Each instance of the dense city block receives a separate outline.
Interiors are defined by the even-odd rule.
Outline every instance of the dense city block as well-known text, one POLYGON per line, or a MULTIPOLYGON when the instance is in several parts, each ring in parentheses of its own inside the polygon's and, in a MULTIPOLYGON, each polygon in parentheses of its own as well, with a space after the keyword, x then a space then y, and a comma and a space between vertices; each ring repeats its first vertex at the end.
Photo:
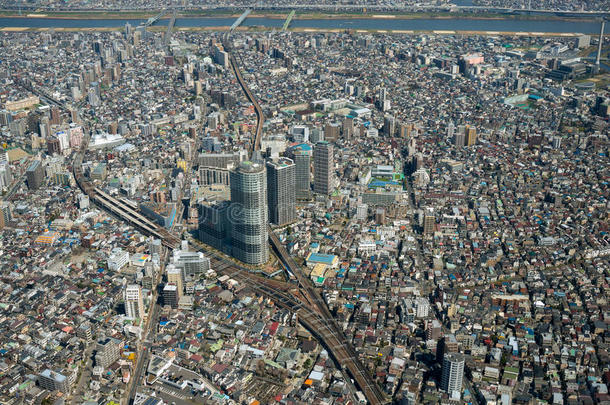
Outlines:
MULTIPOLYGON (((589 34, 527 35, 369 32, 355 29, 332 32, 190 30, 156 30, 129 23, 117 30, 0 32, 0 403, 5 404, 482 404, 610 404, 610 314, 609 157, 610 71, 607 40, 589 34)), ((536 7, 595 9, 608 3, 535 0, 536 7)), ((37 1, 37 6, 59 6, 59 2, 37 1)), ((473 4, 507 3, 477 0, 473 4)), ((114 8, 114 0, 99 3, 114 8)))

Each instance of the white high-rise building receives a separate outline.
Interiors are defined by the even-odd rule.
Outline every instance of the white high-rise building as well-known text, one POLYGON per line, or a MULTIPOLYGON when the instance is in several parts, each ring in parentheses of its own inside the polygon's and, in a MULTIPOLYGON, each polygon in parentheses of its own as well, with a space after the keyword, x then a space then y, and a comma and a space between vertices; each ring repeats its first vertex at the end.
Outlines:
POLYGON ((201 252, 190 252, 185 249, 180 250, 174 250, 172 259, 170 260, 172 265, 182 270, 183 278, 186 280, 191 279, 204 273, 210 269, 210 260, 201 252))
POLYGON ((449 122, 448 126, 447 127, 447 138, 453 140, 455 131, 455 126, 453 122, 449 122))
POLYGON ((366 220, 366 219, 368 215, 368 205, 366 204, 358 204, 356 210, 356 219, 361 220, 366 220))
POLYGON ((141 286, 136 284, 131 284, 126 286, 124 293, 125 309, 126 314, 127 318, 134 319, 142 319, 145 314, 142 293, 141 286))
POLYGON ((415 300, 416 312, 416 317, 419 318, 427 318, 429 314, 430 305, 428 300, 426 298, 420 297, 415 300))
POLYGON ((461 394, 464 372, 465 359, 463 354, 459 353, 445 353, 443 359, 441 385, 441 389, 453 397, 459 397, 461 394))
POLYGON ((266 263, 269 257, 267 224, 268 224, 267 189, 267 180, 265 164, 257 162, 246 161, 230 172, 231 204, 228 219, 231 224, 231 241, 233 256, 242 262, 256 265, 266 263))
POLYGON ((55 133, 55 135, 59 141, 60 149, 62 152, 70 148, 70 138, 68 132, 67 132, 63 130, 55 133))
POLYGON ((3 162, 0 162, 0 189, 5 189, 3 188, 9 187, 12 181, 12 173, 9 165, 7 161, 3 162))

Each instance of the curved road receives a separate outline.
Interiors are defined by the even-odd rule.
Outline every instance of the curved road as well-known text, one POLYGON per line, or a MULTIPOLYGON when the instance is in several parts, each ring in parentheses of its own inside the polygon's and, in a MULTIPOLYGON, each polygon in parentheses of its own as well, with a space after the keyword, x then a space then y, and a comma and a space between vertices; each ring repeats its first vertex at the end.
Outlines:
POLYGON ((253 158, 255 151, 260 151, 263 126, 264 122, 264 117, 262 109, 260 105, 244 80, 234 55, 230 51, 226 45, 224 50, 229 53, 229 57, 232 69, 241 87, 249 101, 253 104, 257 118, 257 124, 254 139, 250 151, 251 158, 253 158))
MULTIPOLYGON (((284 305, 299 314, 300 322, 316 336, 327 348, 340 368, 349 373, 362 391, 370 404, 374 405, 387 403, 387 397, 371 377, 366 369, 360 361, 356 352, 336 323, 333 317, 325 303, 306 277, 302 273, 300 268, 287 252, 271 228, 269 227, 269 241, 283 263, 297 278, 300 287, 299 290, 301 294, 312 308, 302 304, 289 295, 284 295, 273 288, 254 286, 266 295, 278 298, 280 304, 284 305)), ((229 53, 229 57, 232 69, 241 87, 249 101, 253 104, 257 117, 257 123, 254 141, 250 152, 253 160, 256 151, 260 151, 264 117, 262 109, 243 78, 235 57, 230 50, 230 33, 224 42, 225 51, 229 53)))

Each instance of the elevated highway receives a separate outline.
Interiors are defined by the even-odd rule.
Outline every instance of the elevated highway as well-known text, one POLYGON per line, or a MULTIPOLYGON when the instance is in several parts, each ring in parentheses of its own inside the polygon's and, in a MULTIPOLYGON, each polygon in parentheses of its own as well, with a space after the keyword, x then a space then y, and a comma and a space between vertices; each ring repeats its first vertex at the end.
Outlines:
POLYGON ((86 133, 81 144, 80 150, 76 153, 72 167, 73 175, 78 186, 85 194, 89 196, 91 202, 95 203, 117 217, 131 224, 145 234, 161 239, 163 244, 167 247, 172 249, 178 247, 180 243, 180 239, 149 219, 129 203, 119 200, 96 187, 84 176, 82 167, 84 156, 89 145, 90 137, 88 133, 86 133))
POLYGON ((153 222, 145 216, 138 210, 130 204, 109 195, 100 189, 94 186, 84 175, 82 167, 84 156, 88 147, 90 138, 87 133, 83 139, 80 150, 76 153, 72 167, 73 175, 77 184, 84 194, 89 196, 91 202, 95 203, 117 217, 131 224, 144 234, 152 236, 161 240, 163 245, 171 249, 177 248, 180 244, 180 238, 172 234, 166 229, 153 222))
POLYGON ((257 123, 253 142, 250 149, 250 154, 253 158, 256 151, 260 151, 261 147, 262 134, 263 130, 264 118, 263 112, 257 100, 244 80, 235 56, 225 46, 225 50, 229 53, 229 58, 232 69, 238 81, 248 100, 253 104, 257 118, 257 123))
MULTIPOLYGON (((145 234, 159 238, 165 246, 171 249, 177 248, 180 244, 180 238, 146 218, 132 203, 118 199, 109 195, 92 184, 84 175, 82 167, 84 156, 89 146, 90 138, 89 133, 85 125, 83 138, 80 148, 75 155, 72 165, 73 175, 78 186, 85 194, 89 196, 90 200, 117 217, 131 224, 145 234)), ((53 104, 64 110, 69 111, 68 107, 62 102, 40 92, 27 83, 20 80, 20 84, 49 104, 53 104)), ((137 377, 128 391, 128 403, 134 397, 137 384, 145 363, 145 356, 138 356, 136 366, 136 373, 137 377)), ((145 340, 150 332, 151 320, 156 318, 158 311, 158 307, 155 303, 157 294, 156 289, 153 296, 152 312, 145 327, 145 340)), ((151 346, 146 344, 144 348, 151 346)))

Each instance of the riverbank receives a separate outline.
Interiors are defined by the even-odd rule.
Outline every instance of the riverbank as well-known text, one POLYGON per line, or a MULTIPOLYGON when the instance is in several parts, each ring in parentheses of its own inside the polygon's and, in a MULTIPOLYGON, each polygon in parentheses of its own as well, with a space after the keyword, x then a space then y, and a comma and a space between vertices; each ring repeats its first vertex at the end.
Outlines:
MULTIPOLYGON (((329 13, 315 12, 296 12, 294 19, 303 20, 363 19, 392 19, 403 20, 428 19, 437 19, 502 20, 527 20, 566 21, 595 21, 594 17, 574 16, 540 15, 530 15, 507 13, 471 12, 431 12, 427 11, 417 12, 402 12, 392 13, 340 11, 327 12, 329 13)), ((57 12, 49 11, 29 13, 20 15, 13 10, 0 10, 0 18, 39 18, 77 20, 84 19, 98 20, 111 19, 147 19, 158 15, 160 11, 128 11, 120 12, 88 11, 79 11, 71 12, 65 11, 57 12)), ((226 10, 194 10, 176 13, 178 18, 204 18, 208 17, 221 18, 237 18, 242 14, 238 12, 230 12, 226 10)), ((279 20, 285 20, 290 12, 274 12, 253 12, 248 16, 252 18, 263 18, 279 20)), ((162 19, 169 19, 170 15, 165 15, 162 19)))
MULTIPOLYGON (((509 18, 479 18, 473 19, 441 16, 440 18, 400 18, 386 14, 373 14, 366 18, 341 18, 337 15, 333 18, 310 19, 294 18, 288 28, 289 31, 330 32, 388 32, 401 33, 416 32, 449 33, 483 33, 491 35, 518 33, 547 33, 551 35, 558 33, 571 34, 575 33, 598 34, 600 26, 599 22, 570 20, 533 20, 509 18)), ((86 31, 105 30, 124 27, 126 23, 137 26, 146 22, 147 18, 116 18, 112 19, 80 18, 61 18, 41 13, 36 13, 26 17, 0 17, 0 27, 7 27, 7 31, 18 31, 48 29, 60 29, 75 31, 82 30, 86 31)), ((178 17, 175 22, 175 29, 187 31, 192 30, 198 31, 205 30, 210 31, 221 30, 234 24, 236 17, 208 17, 178 17)), ((274 18, 250 16, 240 25, 239 29, 259 32, 266 31, 281 30, 285 19, 283 15, 271 14, 274 18)), ((154 30, 166 30, 168 19, 154 23, 149 29, 154 30)))
MULTIPOLYGON (((349 31, 355 34, 375 34, 414 35, 425 34, 448 35, 477 35, 500 36, 526 36, 549 37, 574 37, 580 35, 576 33, 556 33, 534 32, 502 31, 449 30, 404 30, 394 29, 390 30, 374 29, 354 29, 349 31)), ((17 27, 8 27, 0 28, 0 32, 44 32, 52 30, 56 32, 105 32, 122 31, 125 27, 110 27, 84 28, 80 27, 70 28, 39 28, 17 27)), ((182 32, 199 32, 228 31, 230 26, 209 26, 207 27, 176 27, 173 31, 182 32)), ((318 28, 307 28, 303 27, 290 29, 291 31, 305 33, 337 33, 346 32, 346 29, 318 28)), ((256 26, 249 27, 239 27, 236 31, 245 32, 264 32, 272 30, 268 27, 256 26)), ((148 29, 154 32, 165 32, 166 27, 160 26, 153 26, 148 29)))

